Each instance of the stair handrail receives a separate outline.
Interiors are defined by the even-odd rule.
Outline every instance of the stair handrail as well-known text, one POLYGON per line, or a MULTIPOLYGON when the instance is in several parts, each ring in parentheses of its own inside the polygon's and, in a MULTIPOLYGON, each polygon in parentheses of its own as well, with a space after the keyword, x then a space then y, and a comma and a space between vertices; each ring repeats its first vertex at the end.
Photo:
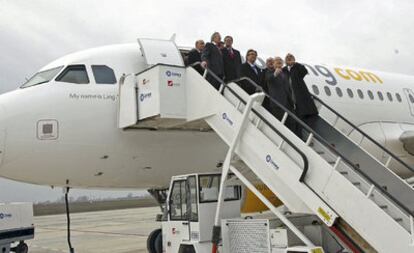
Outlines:
MULTIPOLYGON (((349 125, 355 130, 357 131, 363 136, 369 140, 375 145, 385 152, 391 157, 412 172, 414 172, 414 168, 413 168, 403 161, 397 156, 388 149, 379 143, 366 133, 347 119, 341 114, 328 105, 324 102, 318 97, 312 94, 312 98, 319 102, 322 105, 337 116, 339 118, 345 122, 349 125)), ((387 164, 382 164, 385 165, 387 164)))
MULTIPOLYGON (((369 176, 365 173, 356 165, 338 151, 327 141, 315 131, 311 128, 304 122, 295 114, 281 104, 275 99, 271 97, 268 93, 264 92, 266 96, 271 102, 275 104, 279 107, 292 118, 298 123, 306 130, 310 133, 321 143, 332 152, 334 153, 350 166, 368 181, 372 185, 374 185, 377 189, 379 191, 393 202, 403 210, 409 216, 414 217, 414 212, 408 208, 402 203, 390 194, 377 183, 369 176)), ((257 84, 251 79, 246 77, 241 77, 230 82, 237 82, 241 81, 246 80, 258 90, 263 90, 262 87, 257 84)), ((301 178, 301 182, 304 182, 305 176, 306 178, 307 171, 303 171, 301 178)), ((225 88, 228 85, 224 84, 225 88)))
MULTIPOLYGON (((303 168, 302 173, 299 179, 300 182, 303 182, 304 178, 307 173, 309 169, 309 162, 306 155, 294 144, 286 137, 282 134, 265 118, 258 111, 253 108, 250 110, 282 139, 283 139, 283 141, 293 148, 300 156, 303 162, 303 168)), ((209 74, 210 75, 215 79, 221 83, 222 88, 220 88, 219 92, 223 94, 224 89, 228 89, 234 96, 236 96, 239 101, 246 105, 247 102, 220 78, 213 72, 207 67, 205 68, 201 66, 201 62, 196 62, 188 66, 189 67, 200 66, 205 69, 204 76, 203 74, 204 78, 209 74)), ((268 96, 266 93, 264 94, 268 96)))

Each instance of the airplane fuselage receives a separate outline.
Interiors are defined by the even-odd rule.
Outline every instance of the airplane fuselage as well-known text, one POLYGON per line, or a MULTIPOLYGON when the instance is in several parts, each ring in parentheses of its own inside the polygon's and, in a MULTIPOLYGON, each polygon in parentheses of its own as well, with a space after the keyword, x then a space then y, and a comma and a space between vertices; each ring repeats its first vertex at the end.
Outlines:
MULTIPOLYGON (((60 72, 49 82, 15 90, 0 96, 0 176, 20 181, 44 185, 86 188, 150 188, 167 186, 172 175, 211 171, 217 170, 217 165, 225 158, 227 147, 213 131, 158 130, 122 130, 117 127, 118 84, 97 84, 91 66, 104 65, 113 69, 117 80, 124 74, 140 72, 148 67, 140 51, 138 44, 126 44, 93 49, 66 56, 44 67, 42 71, 62 66, 60 72), (56 77, 70 65, 85 65, 90 83, 84 84, 56 81, 56 77)), ((388 148, 409 164, 414 165, 414 157, 407 152, 399 138, 403 132, 414 131, 414 101, 410 101, 410 85, 414 84, 414 77, 376 72, 369 72, 345 68, 331 68, 320 65, 307 65, 309 74, 306 78, 308 89, 388 148), (336 89, 340 89, 343 94, 340 98, 336 89), (369 98, 368 91, 373 93, 374 99, 369 98), (378 92, 383 93, 383 100, 379 99, 378 92), (391 93, 393 101, 389 100, 387 92, 391 93), (353 96, 349 96, 348 89, 352 91, 353 96), (401 102, 395 96, 398 92, 401 102)))

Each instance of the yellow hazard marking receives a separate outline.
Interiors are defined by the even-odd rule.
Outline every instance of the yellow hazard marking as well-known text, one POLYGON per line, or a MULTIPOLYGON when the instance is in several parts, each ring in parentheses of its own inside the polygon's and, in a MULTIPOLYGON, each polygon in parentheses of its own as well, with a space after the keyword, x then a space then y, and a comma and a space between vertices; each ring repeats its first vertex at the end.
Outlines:
POLYGON ((325 252, 321 249, 323 248, 315 248, 317 249, 313 249, 312 248, 311 253, 323 253, 325 252))
POLYGON ((317 211, 318 211, 318 212, 323 218, 329 222, 331 221, 331 216, 324 210, 320 207, 319 207, 317 211))

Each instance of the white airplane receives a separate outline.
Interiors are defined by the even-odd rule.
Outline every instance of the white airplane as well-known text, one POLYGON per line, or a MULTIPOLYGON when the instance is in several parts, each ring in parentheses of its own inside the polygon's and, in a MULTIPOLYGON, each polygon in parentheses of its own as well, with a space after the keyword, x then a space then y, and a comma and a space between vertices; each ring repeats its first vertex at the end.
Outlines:
MULTIPOLYGON (((167 187, 172 175, 211 171, 217 169, 223 161, 228 148, 213 131, 192 129, 155 130, 151 129, 129 130, 119 129, 117 123, 118 91, 118 81, 124 73, 137 73, 149 67, 137 43, 108 46, 86 50, 65 56, 46 65, 28 81, 18 89, 0 96, 0 176, 14 180, 42 185, 81 188, 161 188, 167 187)), ((394 153, 409 165, 414 165, 414 93, 411 87, 414 83, 414 77, 405 75, 363 70, 355 68, 333 67, 306 64, 309 74, 305 79, 310 90, 321 99, 394 153)), ((406 178, 413 177, 412 172, 395 167, 395 172, 406 178)), ((372 150, 381 159, 386 159, 385 155, 378 151, 372 150)), ((184 47, 179 49, 184 54, 189 50, 184 47)), ((264 65, 261 59, 257 64, 264 65)))

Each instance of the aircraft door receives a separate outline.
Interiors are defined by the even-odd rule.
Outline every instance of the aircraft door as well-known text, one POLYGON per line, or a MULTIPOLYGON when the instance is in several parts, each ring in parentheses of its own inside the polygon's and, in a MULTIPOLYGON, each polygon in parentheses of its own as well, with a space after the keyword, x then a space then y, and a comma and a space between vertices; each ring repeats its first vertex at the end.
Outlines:
POLYGON ((404 93, 407 99, 410 110, 411 115, 414 116, 414 94, 413 90, 406 88, 404 88, 404 93))
POLYGON ((122 76, 119 82, 119 91, 118 114, 118 128, 125 128, 134 125, 138 123, 138 110, 137 89, 137 85, 138 87, 136 76, 132 74, 122 76))
MULTIPOLYGON (((0 166, 2 163, 3 158, 5 151, 5 138, 6 136, 5 131, 5 127, 4 123, 0 121, 0 166)), ((4 109, 0 104, 0 115, 5 115, 4 109)))
POLYGON ((184 66, 184 62, 181 54, 174 41, 170 40, 149 39, 139 38, 138 41, 140 48, 145 60, 148 65, 153 65, 161 63, 162 64, 166 64, 178 66, 184 66))

